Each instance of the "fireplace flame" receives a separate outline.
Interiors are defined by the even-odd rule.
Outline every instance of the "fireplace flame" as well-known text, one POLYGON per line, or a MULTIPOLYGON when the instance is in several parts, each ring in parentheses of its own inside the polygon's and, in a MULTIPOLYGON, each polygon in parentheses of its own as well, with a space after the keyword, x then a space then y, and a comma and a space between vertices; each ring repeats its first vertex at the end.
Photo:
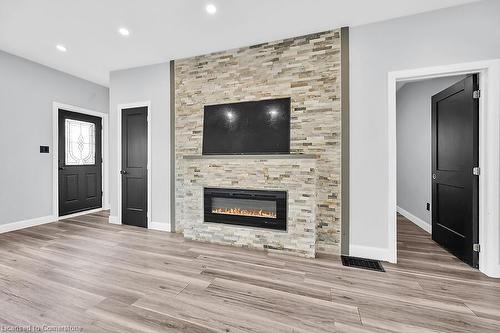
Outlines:
POLYGON ((229 208, 212 208, 212 213, 231 215, 249 216, 254 217, 272 218, 276 218, 276 213, 274 212, 262 210, 252 209, 229 208))

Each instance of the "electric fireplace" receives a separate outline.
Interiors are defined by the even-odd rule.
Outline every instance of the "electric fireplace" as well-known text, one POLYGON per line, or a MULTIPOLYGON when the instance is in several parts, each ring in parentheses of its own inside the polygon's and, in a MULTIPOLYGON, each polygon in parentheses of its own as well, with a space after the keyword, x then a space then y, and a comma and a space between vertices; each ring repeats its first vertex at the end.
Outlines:
POLYGON ((286 222, 287 218, 286 205, 287 196, 285 191, 248 190, 240 189, 204 188, 204 222, 222 223, 280 230, 286 230, 286 222))

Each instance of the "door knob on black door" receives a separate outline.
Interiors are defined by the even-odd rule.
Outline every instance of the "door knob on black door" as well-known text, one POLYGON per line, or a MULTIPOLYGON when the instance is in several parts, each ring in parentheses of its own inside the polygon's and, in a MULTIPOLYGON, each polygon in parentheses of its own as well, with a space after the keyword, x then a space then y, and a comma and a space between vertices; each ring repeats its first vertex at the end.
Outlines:
POLYGON ((129 174, 128 173, 128 172, 124 170, 122 170, 119 172, 123 175, 129 174))

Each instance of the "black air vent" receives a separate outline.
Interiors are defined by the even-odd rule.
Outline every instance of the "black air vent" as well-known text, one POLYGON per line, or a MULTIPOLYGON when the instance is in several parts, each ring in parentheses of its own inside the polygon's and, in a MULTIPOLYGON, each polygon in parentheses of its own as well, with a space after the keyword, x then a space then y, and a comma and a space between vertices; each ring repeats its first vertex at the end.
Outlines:
POLYGON ((375 260, 361 258, 346 256, 341 256, 343 266, 344 265, 345 266, 364 269, 377 271, 381 272, 385 272, 384 268, 383 267, 379 261, 375 260))

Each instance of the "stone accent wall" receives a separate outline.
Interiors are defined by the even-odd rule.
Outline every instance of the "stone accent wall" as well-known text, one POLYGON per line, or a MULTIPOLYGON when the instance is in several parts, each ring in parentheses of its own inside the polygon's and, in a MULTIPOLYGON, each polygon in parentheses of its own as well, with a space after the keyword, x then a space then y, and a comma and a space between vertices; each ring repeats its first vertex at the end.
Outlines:
POLYGON ((316 211, 316 159, 297 156, 288 158, 264 159, 255 159, 239 158, 223 159, 207 157, 199 159, 185 158, 179 161, 182 179, 182 186, 177 189, 178 197, 177 213, 179 217, 179 229, 183 232, 185 237, 189 239, 253 248, 282 251, 309 257, 315 257, 316 229, 315 225, 316 211), (215 223, 203 223, 203 187, 214 187, 244 189, 275 190, 287 190, 288 207, 287 232, 283 231, 235 226, 215 223))
MULTIPOLYGON (((339 253, 340 233, 340 186, 341 150, 340 57, 340 29, 226 51, 175 61, 175 104, 176 110, 175 135, 177 210, 183 199, 179 191, 187 183, 185 166, 181 161, 186 155, 201 155, 202 143, 203 109, 204 105, 260 100, 273 98, 292 97, 291 139, 291 154, 316 154, 317 207, 316 212, 316 246, 318 251, 330 253, 339 253)), ((183 232, 182 214, 177 214, 176 223, 176 231, 183 232)))

